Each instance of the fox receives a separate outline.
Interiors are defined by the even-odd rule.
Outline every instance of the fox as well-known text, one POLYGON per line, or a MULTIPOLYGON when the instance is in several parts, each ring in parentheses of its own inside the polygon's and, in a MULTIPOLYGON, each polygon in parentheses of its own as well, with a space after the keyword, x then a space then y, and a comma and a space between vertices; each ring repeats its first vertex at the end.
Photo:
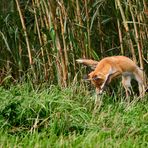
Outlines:
POLYGON ((105 89, 106 86, 111 83, 112 80, 119 77, 119 76, 122 77, 122 84, 125 90, 126 96, 127 99, 132 93, 133 91, 131 84, 131 80, 134 79, 138 82, 139 94, 141 97, 144 96, 145 92, 145 82, 144 74, 143 70, 142 70, 129 58, 125 56, 112 56, 110 57, 106 57, 99 61, 97 61, 90 59, 78 59, 76 60, 77 62, 85 65, 91 67, 92 71, 87 75, 87 80, 90 80, 93 85, 94 85, 96 90, 96 94, 98 95, 102 94, 105 89))

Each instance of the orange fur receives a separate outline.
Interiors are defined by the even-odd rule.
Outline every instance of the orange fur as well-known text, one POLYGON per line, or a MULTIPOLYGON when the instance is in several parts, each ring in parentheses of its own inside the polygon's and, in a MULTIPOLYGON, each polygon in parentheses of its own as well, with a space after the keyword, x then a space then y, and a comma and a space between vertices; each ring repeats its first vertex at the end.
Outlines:
POLYGON ((132 89, 131 84, 131 79, 135 79, 138 83, 140 96, 143 96, 145 91, 144 86, 144 82, 143 71, 141 71, 139 67, 130 59, 128 57, 122 56, 113 56, 111 57, 107 57, 98 62, 96 61, 85 59, 78 59, 77 62, 80 63, 84 64, 88 66, 92 67, 93 71, 92 72, 88 74, 88 79, 93 83, 96 88, 96 92, 97 94, 101 94, 103 91, 105 86, 111 82, 112 80, 113 79, 119 76, 122 76, 122 83, 125 89, 126 93, 126 97, 128 97, 131 92, 132 89))

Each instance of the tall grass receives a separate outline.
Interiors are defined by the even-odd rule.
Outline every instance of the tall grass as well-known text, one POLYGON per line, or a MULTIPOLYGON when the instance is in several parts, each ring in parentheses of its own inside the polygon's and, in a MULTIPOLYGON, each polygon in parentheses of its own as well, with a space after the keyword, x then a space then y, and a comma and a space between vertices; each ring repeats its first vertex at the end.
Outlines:
POLYGON ((78 86, 71 88, 62 88, 55 86, 49 86, 51 87, 38 90, 33 88, 31 84, 27 84, 12 86, 7 89, 0 87, 0 147, 70 147, 143 147, 147 147, 148 143, 147 139, 148 133, 148 127, 147 123, 148 113, 148 105, 146 97, 139 101, 135 99, 131 98, 131 102, 127 102, 122 96, 111 96, 105 95, 101 97, 101 107, 96 109, 98 111, 94 112, 94 96, 82 87, 78 86))
POLYGON ((46 81, 52 84, 57 84, 60 86, 68 86, 73 80, 79 67, 75 64, 75 59, 82 57, 87 58, 99 59, 105 56, 114 55, 125 55, 131 57, 142 69, 146 69, 148 55, 147 52, 148 43, 147 38, 147 4, 146 0, 141 1, 135 0, 128 1, 110 0, 91 1, 85 0, 68 1, 42 0, 23 1, 19 0, 6 1, 2 0, 0 7, 0 42, 1 46, 0 55, 0 83, 3 84, 6 82, 17 81, 17 80, 22 81, 24 75, 28 80, 28 75, 34 83, 40 83, 46 81))

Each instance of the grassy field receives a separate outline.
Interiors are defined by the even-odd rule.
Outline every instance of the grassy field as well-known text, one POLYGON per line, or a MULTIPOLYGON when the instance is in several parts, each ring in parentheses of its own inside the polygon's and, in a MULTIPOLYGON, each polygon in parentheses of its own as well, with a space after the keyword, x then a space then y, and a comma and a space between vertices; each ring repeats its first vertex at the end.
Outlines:
POLYGON ((9 88, 0 87, 0 147, 34 147, 84 147, 86 148, 99 147, 148 147, 148 101, 146 100, 147 96, 141 100, 136 97, 129 102, 122 97, 121 96, 104 94, 100 99, 100 105, 94 110, 95 95, 91 94, 86 90, 84 86, 76 86, 62 89, 58 87, 54 86, 39 88, 33 88, 32 85, 26 84, 13 86, 9 88))

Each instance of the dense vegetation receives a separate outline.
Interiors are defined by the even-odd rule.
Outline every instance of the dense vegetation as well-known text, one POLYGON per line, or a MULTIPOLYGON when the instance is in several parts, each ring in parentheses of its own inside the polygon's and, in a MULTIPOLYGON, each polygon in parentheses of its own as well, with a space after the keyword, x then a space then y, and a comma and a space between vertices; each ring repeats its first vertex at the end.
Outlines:
POLYGON ((8 89, 0 88, 0 129, 0 147, 70 147, 90 147, 88 148, 97 147, 148 147, 148 102, 145 96, 141 101, 137 98, 131 98, 131 102, 126 101, 124 98, 115 94, 109 96, 105 94, 100 99, 100 105, 95 109, 94 99, 95 97, 86 90, 84 86, 74 86, 70 88, 62 89, 58 87, 52 86, 40 90, 31 88, 33 86, 28 84, 13 86, 8 89))
POLYGON ((94 0, 96 1, 88 0, 35 0, 30 1, 18 0, 2 0, 0 7, 0 49, 0 72, 1 78, 0 83, 3 84, 6 79, 10 81, 20 81, 28 79, 28 76, 31 76, 31 80, 35 83, 40 83, 46 81, 51 84, 57 84, 60 86, 65 86, 69 85, 76 75, 79 67, 75 64, 75 59, 82 57, 87 58, 99 59, 105 56, 114 55, 125 55, 131 57, 142 68, 146 69, 148 55, 147 51, 148 45, 148 31, 147 4, 146 0, 126 0, 122 1, 116 0, 94 0))
MULTIPOLYGON (((80 66, 74 61, 78 58, 90 58, 98 60, 104 57, 114 55, 126 55, 135 61, 147 74, 148 70, 148 7, 147 0, 50 0, 1 0, 0 7, 0 147, 91 147, 148 147, 148 106, 147 95, 140 99, 136 94, 128 100, 125 99, 125 93, 119 82, 113 82, 107 93, 100 96, 98 106, 95 105, 95 96, 92 89, 89 84, 81 80, 83 74, 90 70, 80 66)), ((136 91, 137 87, 134 82, 134 88, 136 91)))

